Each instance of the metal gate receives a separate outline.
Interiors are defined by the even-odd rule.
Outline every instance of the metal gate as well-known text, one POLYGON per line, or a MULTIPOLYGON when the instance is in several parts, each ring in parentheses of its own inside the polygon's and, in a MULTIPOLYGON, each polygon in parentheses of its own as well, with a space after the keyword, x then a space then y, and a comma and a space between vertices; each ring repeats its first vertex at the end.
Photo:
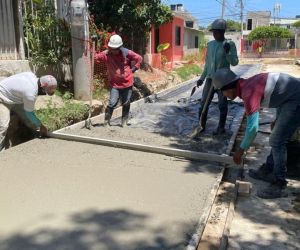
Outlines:
POLYGON ((15 31, 14 16, 13 8, 11 0, 0 0, 0 59, 17 59, 16 39, 15 35, 16 35, 15 31))

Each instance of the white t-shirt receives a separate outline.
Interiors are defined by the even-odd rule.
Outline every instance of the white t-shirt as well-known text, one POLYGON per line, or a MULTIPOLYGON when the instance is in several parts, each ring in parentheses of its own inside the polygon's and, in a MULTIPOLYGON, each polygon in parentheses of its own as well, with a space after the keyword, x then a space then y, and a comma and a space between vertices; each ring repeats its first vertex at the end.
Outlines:
POLYGON ((37 98, 38 92, 38 78, 31 72, 24 72, 9 77, 5 79, 0 82, 0 101, 1 101, 7 104, 24 104, 24 110, 30 112, 34 111, 35 102, 37 98))

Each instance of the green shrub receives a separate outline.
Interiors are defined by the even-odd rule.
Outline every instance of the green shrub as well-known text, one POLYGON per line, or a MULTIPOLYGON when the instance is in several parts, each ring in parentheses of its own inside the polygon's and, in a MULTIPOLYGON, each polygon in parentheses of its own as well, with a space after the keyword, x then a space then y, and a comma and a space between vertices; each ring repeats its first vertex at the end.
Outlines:
POLYGON ((36 111, 37 116, 41 121, 49 130, 49 131, 53 131, 70 125, 83 120, 87 118, 89 108, 87 105, 80 103, 76 103, 72 102, 69 100, 65 101, 64 102, 64 106, 62 107, 57 108, 51 101, 48 103, 46 108, 42 109, 36 111))
POLYGON ((185 81, 192 78, 197 75, 199 75, 202 71, 202 70, 198 65, 192 64, 188 64, 175 70, 178 76, 184 81, 185 81))

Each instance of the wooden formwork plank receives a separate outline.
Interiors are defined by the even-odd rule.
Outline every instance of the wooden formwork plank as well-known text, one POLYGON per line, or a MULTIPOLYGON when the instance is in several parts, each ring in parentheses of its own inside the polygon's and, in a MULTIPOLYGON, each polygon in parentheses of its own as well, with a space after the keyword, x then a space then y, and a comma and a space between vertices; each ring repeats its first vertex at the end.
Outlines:
POLYGON ((207 222, 200 242, 196 250, 210 250, 219 249, 221 245, 221 240, 224 234, 224 229, 230 221, 229 215, 233 214, 228 212, 233 209, 231 203, 235 200, 236 192, 236 188, 234 184, 226 182, 221 182, 213 205, 210 212, 209 218, 207 222))
POLYGON ((235 164, 230 156, 226 155, 220 155, 209 153, 205 153, 186 150, 175 149, 173 148, 153 146, 135 143, 97 138, 88 137, 86 136, 72 135, 57 133, 48 133, 49 137, 58 139, 88 143, 101 145, 122 148, 141 151, 146 152, 154 153, 163 154, 176 157, 181 157, 192 160, 201 160, 217 162, 221 163, 226 164, 231 167, 240 168, 241 166, 235 164))

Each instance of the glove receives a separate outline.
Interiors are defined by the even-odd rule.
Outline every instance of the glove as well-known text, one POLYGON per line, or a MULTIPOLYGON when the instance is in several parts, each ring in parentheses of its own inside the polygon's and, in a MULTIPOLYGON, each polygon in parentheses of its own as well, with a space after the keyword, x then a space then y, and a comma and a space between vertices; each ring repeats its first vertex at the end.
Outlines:
POLYGON ((138 70, 138 68, 134 66, 131 68, 132 73, 133 73, 138 70))
POLYGON ((223 46, 225 53, 228 54, 230 50, 230 44, 227 42, 225 42, 223 46))
POLYGON ((203 80, 201 79, 200 78, 197 82, 197 87, 199 87, 203 84, 203 80))
POLYGON ((46 137, 48 132, 48 129, 43 125, 41 125, 39 129, 40 136, 42 137, 46 137))

